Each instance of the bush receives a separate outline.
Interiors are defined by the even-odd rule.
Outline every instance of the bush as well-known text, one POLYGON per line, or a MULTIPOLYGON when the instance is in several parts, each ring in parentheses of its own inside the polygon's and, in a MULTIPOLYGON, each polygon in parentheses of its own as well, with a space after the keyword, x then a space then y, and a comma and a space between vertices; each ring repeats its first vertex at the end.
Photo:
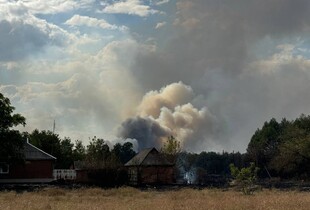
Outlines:
POLYGON ((260 168, 255 167, 255 163, 251 163, 249 167, 242 168, 240 169, 236 167, 232 164, 230 164, 230 167, 231 175, 234 177, 236 185, 241 188, 242 192, 246 195, 254 194, 252 193, 258 188, 255 186, 255 182, 257 178, 257 173, 259 169, 260 168))

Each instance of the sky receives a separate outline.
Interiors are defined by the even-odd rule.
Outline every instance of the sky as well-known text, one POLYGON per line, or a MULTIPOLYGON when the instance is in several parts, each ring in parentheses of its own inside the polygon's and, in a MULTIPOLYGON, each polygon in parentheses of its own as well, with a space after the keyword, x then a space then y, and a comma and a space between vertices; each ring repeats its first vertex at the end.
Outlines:
POLYGON ((113 143, 130 141, 139 149, 155 146, 159 148, 168 137, 172 135, 180 141, 183 149, 191 152, 212 151, 236 151, 245 152, 248 144, 255 131, 272 118, 293 120, 303 114, 310 115, 310 1, 304 0, 112 0, 0 0, 0 92, 10 99, 17 112, 26 117, 26 125, 21 131, 52 130, 54 119, 56 123, 56 132, 62 137, 69 137, 73 140, 82 140, 86 145, 93 136, 105 139, 113 143))

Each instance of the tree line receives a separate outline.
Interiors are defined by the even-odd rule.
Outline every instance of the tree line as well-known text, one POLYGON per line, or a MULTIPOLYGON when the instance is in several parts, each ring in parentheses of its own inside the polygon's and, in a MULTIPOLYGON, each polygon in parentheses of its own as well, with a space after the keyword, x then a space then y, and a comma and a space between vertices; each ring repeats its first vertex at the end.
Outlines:
MULTIPOLYGON (((250 166, 253 162, 259 169, 258 174, 260 178, 276 177, 293 179, 309 179, 310 175, 310 117, 303 114, 295 120, 290 121, 284 118, 279 122, 273 118, 263 124, 262 128, 257 129, 250 140, 246 152, 242 154, 238 152, 229 153, 224 151, 221 153, 212 152, 190 153, 181 150, 180 145, 174 137, 169 137, 163 146, 162 150, 172 162, 176 163, 179 170, 187 172, 195 169, 197 173, 204 173, 221 175, 226 176, 230 176, 230 165, 232 164, 237 167, 241 168, 250 166)), ((89 168, 96 168, 119 167, 128 161, 136 154, 131 143, 115 144, 111 149, 105 140, 101 138, 93 137, 86 146, 79 140, 72 141, 69 137, 62 138, 50 131, 40 131, 36 129, 30 133, 22 133, 15 129, 15 125, 26 125, 26 119, 19 114, 13 114, 15 108, 11 105, 10 100, 0 93, 0 162, 11 162, 23 160, 23 141, 29 140, 31 144, 56 157, 57 157, 56 168, 70 168, 74 161, 83 161, 89 168)))
POLYGON ((125 142, 124 144, 116 143, 111 150, 107 143, 104 139, 95 137, 92 138, 87 146, 83 145, 82 140, 77 140, 73 143, 71 139, 68 137, 61 139, 58 134, 55 134, 50 131, 39 131, 37 129, 30 133, 23 133, 23 136, 28 139, 30 143, 48 153, 56 157, 57 157, 55 168, 64 169, 72 167, 75 161, 83 161, 85 167, 90 168, 95 168, 116 167, 121 165, 125 163, 131 159, 136 153, 133 149, 133 144, 129 142, 125 142))

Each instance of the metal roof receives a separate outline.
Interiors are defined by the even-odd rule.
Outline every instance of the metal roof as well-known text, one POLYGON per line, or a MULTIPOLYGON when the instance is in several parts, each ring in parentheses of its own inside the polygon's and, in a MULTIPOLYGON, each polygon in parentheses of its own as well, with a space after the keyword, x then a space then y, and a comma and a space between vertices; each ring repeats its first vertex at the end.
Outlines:
POLYGON ((51 155, 36 147, 28 142, 26 142, 24 146, 24 151, 25 159, 28 160, 56 160, 57 158, 51 155))
POLYGON ((154 148, 147 148, 149 149, 145 149, 140 152, 125 164, 125 166, 170 166, 175 165, 170 162, 161 154, 154 148))

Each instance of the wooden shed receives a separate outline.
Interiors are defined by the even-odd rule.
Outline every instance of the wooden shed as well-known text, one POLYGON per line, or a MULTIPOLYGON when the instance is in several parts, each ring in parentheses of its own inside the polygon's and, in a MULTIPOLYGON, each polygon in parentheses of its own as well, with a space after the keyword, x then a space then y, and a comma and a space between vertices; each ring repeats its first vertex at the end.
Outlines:
POLYGON ((175 183, 174 164, 170 162, 160 153, 154 148, 148 148, 150 149, 145 149, 140 152, 129 161, 125 165, 128 173, 129 183, 133 185, 154 184, 171 184, 175 183))
POLYGON ((54 180, 53 175, 53 171, 56 158, 31 144, 27 141, 24 145, 24 151, 25 163, 14 163, 12 164, 0 163, 0 183, 45 183, 50 182, 54 180))

